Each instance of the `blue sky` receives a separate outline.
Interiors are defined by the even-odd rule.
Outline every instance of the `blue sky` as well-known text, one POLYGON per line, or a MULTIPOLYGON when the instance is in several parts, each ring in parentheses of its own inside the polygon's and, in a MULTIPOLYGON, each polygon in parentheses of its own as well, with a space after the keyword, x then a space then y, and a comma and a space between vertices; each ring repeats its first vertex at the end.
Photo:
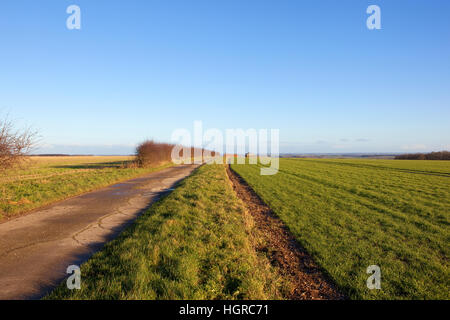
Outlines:
POLYGON ((233 128, 280 129, 281 152, 408 152, 450 149, 450 1, 349 1, 279 1, 251 0, 203 1, 195 0, 89 1, 81 0, 35 1, 9 0, 0 2, 0 113, 7 113, 21 125, 32 126, 41 132, 41 152, 120 154, 131 153, 135 144, 146 138, 168 141, 176 128, 192 129, 194 120, 202 120, 204 128, 233 128), (368 30, 366 9, 371 3, 381 7, 381 30, 368 30), (81 30, 68 30, 66 7, 76 3, 81 9, 81 30))

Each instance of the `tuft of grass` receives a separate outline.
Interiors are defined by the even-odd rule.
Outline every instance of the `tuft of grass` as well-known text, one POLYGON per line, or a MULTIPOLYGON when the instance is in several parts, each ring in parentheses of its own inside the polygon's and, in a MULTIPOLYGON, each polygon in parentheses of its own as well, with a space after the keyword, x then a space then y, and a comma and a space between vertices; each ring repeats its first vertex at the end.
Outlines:
POLYGON ((244 178, 249 184, 286 224, 297 239, 349 297, 356 299, 449 299, 450 275, 449 261, 450 209, 450 161, 325 159, 280 159, 280 171, 274 176, 260 176, 260 165, 232 165, 232 169, 244 178), (369 265, 378 265, 381 269, 381 290, 369 290, 366 285, 367 277, 366 270, 369 265))
POLYGON ((0 176, 0 221, 4 218, 9 218, 14 216, 66 198, 94 190, 112 184, 171 166, 172 163, 163 164, 157 167, 141 168, 135 168, 127 166, 135 157, 100 156, 96 157, 83 156, 77 157, 62 157, 29 157, 26 167, 3 172, 0 176))
POLYGON ((81 290, 70 291, 63 283, 45 299, 281 299, 285 287, 276 270, 271 266, 266 258, 257 254, 254 248, 251 217, 246 213, 243 205, 236 196, 229 182, 224 166, 220 165, 204 165, 187 178, 170 194, 154 204, 115 240, 109 243, 99 252, 81 266, 81 290))

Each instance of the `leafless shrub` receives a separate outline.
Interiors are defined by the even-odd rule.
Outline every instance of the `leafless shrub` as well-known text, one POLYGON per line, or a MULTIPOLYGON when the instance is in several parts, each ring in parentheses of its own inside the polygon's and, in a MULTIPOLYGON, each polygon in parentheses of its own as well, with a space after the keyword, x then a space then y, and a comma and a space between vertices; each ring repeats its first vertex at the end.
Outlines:
POLYGON ((0 119, 0 170, 2 170, 13 167, 23 162, 23 161, 35 144, 37 134, 30 129, 18 130, 15 129, 12 122, 7 117, 4 120, 0 119))
POLYGON ((163 143, 159 143, 152 140, 147 140, 140 144, 136 149, 136 161, 139 167, 143 167, 154 166, 162 164, 171 161, 171 153, 174 146, 173 144, 163 143))
MULTIPOLYGON (((136 151, 136 157, 135 164, 139 167, 144 167, 155 166, 172 161, 172 151, 175 146, 174 144, 156 142, 152 140, 147 140, 137 146, 136 151)), ((203 156, 206 150, 201 148, 190 147, 191 164, 195 161, 204 161, 203 156)), ((179 155, 181 159, 185 158, 184 151, 185 149, 183 148, 179 155)), ((215 156, 216 152, 210 152, 211 156, 215 156)))

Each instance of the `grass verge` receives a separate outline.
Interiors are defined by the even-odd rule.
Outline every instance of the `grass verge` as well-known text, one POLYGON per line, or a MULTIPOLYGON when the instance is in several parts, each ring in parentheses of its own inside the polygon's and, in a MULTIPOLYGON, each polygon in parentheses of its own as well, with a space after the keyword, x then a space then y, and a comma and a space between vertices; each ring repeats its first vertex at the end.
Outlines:
POLYGON ((3 173, 0 177, 0 222, 4 220, 46 205, 74 196, 142 175, 172 166, 172 163, 152 168, 128 168, 122 164, 130 161, 130 157, 46 157, 34 158, 29 161, 29 167, 25 169, 13 170, 3 173))
POLYGON ((237 198, 227 177, 225 167, 221 165, 204 165, 198 169, 189 177, 182 181, 174 191, 156 203, 116 239, 105 245, 104 249, 96 254, 81 267, 82 284, 80 290, 69 291, 64 282, 45 299, 278 299, 283 298, 284 282, 265 257, 255 251, 252 236, 253 223, 250 216, 245 210, 241 201, 237 198))

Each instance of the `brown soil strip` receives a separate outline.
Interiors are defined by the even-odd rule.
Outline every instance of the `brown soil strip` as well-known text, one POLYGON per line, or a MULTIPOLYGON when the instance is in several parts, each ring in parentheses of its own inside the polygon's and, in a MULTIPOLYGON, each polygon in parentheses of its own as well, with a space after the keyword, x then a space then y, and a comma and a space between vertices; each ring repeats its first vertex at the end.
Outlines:
POLYGON ((238 196, 245 204, 249 212, 252 216, 259 234, 263 238, 260 245, 255 249, 259 252, 264 252, 270 260, 272 265, 279 268, 281 276, 290 283, 291 291, 286 298, 293 300, 324 300, 347 299, 338 289, 336 285, 326 276, 306 251, 296 240, 284 224, 241 177, 227 166, 227 172, 235 191, 238 196))

